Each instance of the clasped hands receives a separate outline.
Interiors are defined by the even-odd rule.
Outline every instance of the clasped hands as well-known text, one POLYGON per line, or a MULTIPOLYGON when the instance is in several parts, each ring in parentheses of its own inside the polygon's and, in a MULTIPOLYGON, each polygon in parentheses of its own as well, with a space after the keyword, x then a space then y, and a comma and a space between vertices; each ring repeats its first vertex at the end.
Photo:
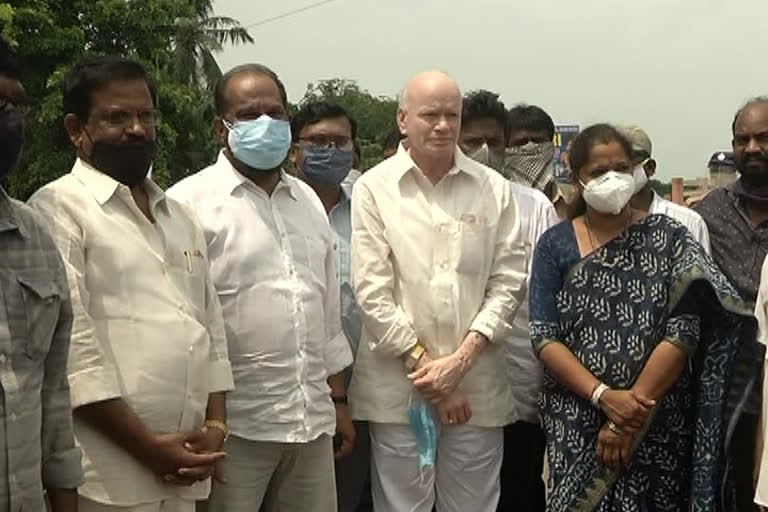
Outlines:
POLYGON ((459 384, 470 368, 461 354, 457 351, 453 354, 436 359, 432 359, 427 353, 423 354, 415 370, 408 375, 414 386, 428 401, 435 405, 440 420, 442 424, 455 426, 464 424, 472 418, 472 412, 465 394, 458 389, 459 384))
POLYGON ((221 451, 224 440, 224 433, 217 429, 200 429, 191 433, 178 433, 160 434, 155 436, 145 461, 146 465, 165 482, 173 485, 188 486, 212 477, 220 483, 227 483, 218 467, 218 463, 227 455, 221 451))
POLYGON ((598 434, 597 449, 598 460, 607 467, 616 470, 625 468, 630 461, 634 436, 645 425, 656 402, 633 390, 606 390, 600 399, 600 407, 609 419, 598 434))

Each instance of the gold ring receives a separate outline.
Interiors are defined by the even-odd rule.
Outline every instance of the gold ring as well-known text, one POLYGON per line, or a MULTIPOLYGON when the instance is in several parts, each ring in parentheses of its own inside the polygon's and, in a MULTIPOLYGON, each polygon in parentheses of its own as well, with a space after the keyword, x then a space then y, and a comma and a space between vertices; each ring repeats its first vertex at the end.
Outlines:
POLYGON ((620 429, 617 426, 613 421, 609 420, 608 419, 607 425, 610 430, 614 433, 618 435, 625 435, 625 433, 620 429))

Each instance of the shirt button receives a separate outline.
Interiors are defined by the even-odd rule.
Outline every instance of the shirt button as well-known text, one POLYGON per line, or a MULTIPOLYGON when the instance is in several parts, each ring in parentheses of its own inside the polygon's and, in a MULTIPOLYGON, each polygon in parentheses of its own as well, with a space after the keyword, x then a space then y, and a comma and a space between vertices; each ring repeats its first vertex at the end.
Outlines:
POLYGON ((441 266, 442 269, 447 269, 448 267, 448 263, 444 261, 445 262, 442 262, 440 266, 441 266))
POLYGON ((11 422, 15 422, 17 418, 18 417, 14 414, 16 413, 11 413, 9 417, 9 418, 11 422))
POLYGON ((191 353, 194 352, 194 346, 190 346, 189 348, 189 352, 191 353))
POLYGON ((6 355, 4 354, 0 354, 0 364, 4 364, 7 360, 6 355))

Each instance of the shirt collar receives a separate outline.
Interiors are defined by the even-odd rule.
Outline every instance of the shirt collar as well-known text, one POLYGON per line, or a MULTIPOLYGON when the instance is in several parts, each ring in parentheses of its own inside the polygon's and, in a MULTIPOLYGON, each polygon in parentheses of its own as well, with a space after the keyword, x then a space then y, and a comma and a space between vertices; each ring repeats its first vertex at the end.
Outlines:
POLYGON ((27 234, 22 225, 18 220, 14 207, 11 200, 3 188, 0 186, 0 232, 17 230, 22 236, 26 237, 27 234))
MULTIPOLYGON (((221 183, 225 190, 231 194, 240 186, 255 186, 251 181, 234 167, 222 149, 220 151, 215 164, 216 168, 221 170, 220 174, 222 182, 221 183)), ((281 167, 280 172, 280 181, 276 187, 275 192, 282 189, 286 189, 289 194, 294 200, 299 200, 294 187, 296 186, 286 172, 281 167)))
MULTIPOLYGON (((72 170, 73 176, 79 180, 99 204, 103 206, 115 193, 119 187, 129 188, 127 186, 120 183, 108 175, 98 170, 86 162, 78 158, 75 163, 72 170)), ((151 210, 158 206, 166 207, 165 194, 161 188, 147 177, 144 182, 151 210)))
MULTIPOLYGON (((454 166, 448 171, 448 175, 458 174, 459 172, 463 172, 478 180, 482 178, 483 174, 480 165, 468 157, 456 146, 454 154, 454 166)), ((401 141, 396 154, 391 158, 395 159, 396 171, 394 175, 399 182, 408 172, 418 168, 401 141)))

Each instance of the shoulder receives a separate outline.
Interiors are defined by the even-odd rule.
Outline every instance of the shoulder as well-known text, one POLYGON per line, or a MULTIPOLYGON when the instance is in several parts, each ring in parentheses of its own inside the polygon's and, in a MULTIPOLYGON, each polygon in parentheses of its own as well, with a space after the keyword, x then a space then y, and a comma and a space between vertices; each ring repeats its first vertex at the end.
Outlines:
POLYGON ((529 207, 525 209, 545 209, 552 206, 551 202, 544 193, 534 188, 523 185, 519 183, 511 182, 510 185, 515 198, 522 209, 524 207, 529 207))
POLYGON ((87 192, 85 187, 82 182, 75 177, 71 172, 45 185, 36 191, 28 200, 28 204, 32 205, 44 202, 56 201, 61 202, 65 200, 79 197, 83 195, 87 192))
POLYGON ((53 239, 48 230, 48 224, 40 212, 26 204, 15 199, 11 199, 11 205, 14 211, 15 217, 21 228, 28 236, 37 249, 49 250, 58 253, 57 247, 53 239))
POLYGON ((703 223, 704 221, 702 217, 699 213, 692 209, 662 198, 658 198, 660 213, 664 213, 677 219, 685 222, 683 223, 696 223, 698 222, 703 223))
POLYGON ((544 232, 539 239, 536 249, 538 252, 540 248, 546 251, 556 251, 563 247, 572 245, 575 241, 575 235, 572 220, 565 220, 555 225, 544 232))
POLYGON ((697 204, 694 208, 705 220, 712 214, 722 209, 724 205, 731 201, 730 192, 726 187, 721 187, 710 192, 702 199, 697 204))
POLYGON ((181 180, 169 188, 166 192, 166 195, 179 201, 193 201, 198 200, 207 195, 211 195, 216 193, 215 164, 199 171, 181 180))

